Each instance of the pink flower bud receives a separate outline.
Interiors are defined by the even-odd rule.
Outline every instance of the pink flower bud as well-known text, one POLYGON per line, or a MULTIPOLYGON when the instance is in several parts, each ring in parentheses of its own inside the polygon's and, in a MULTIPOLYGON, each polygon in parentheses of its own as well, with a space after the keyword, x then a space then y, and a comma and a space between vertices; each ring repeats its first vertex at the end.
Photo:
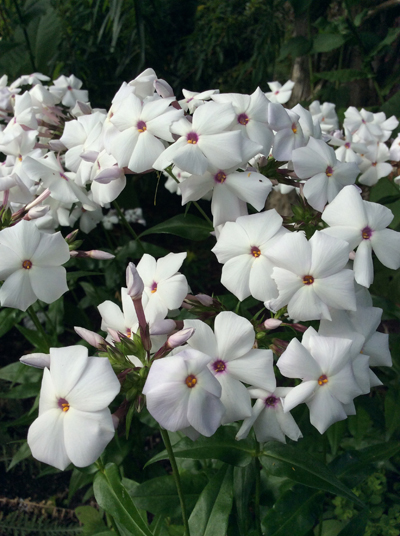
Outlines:
POLYGON ((144 290, 144 283, 136 269, 135 265, 130 261, 126 270, 126 276, 127 294, 134 300, 141 298, 144 290))
POLYGON ((349 255, 349 259, 353 261, 355 260, 355 258, 356 254, 354 250, 350 252, 349 255))
POLYGON ((213 303, 213 298, 205 294, 198 294, 194 297, 204 306, 211 306, 213 303))
POLYGON ((174 334, 169 337, 166 344, 170 349, 175 348, 187 342, 187 341, 193 334, 195 330, 194 328, 186 328, 174 334))
POLYGON ((166 319, 158 321, 157 321, 151 324, 150 329, 150 335, 163 335, 171 333, 173 330, 177 329, 177 326, 175 321, 171 319, 166 319))
POLYGON ((272 330, 278 328, 282 323, 282 321, 277 319, 272 318, 268 318, 264 323, 264 327, 268 330, 272 330))
POLYGON ((96 333, 81 327, 74 327, 75 332, 83 339, 91 345, 96 348, 99 349, 105 346, 105 339, 96 333))
POLYGON ((37 368, 41 368, 42 369, 50 367, 50 355, 42 353, 31 353, 33 354, 28 354, 21 357, 20 360, 21 363, 37 368))
POLYGON ((24 219, 31 220, 36 219, 42 217, 47 214, 47 213, 50 209, 50 206, 46 205, 42 206, 37 206, 30 209, 24 219))
POLYGON ((96 259, 99 260, 109 260, 114 258, 116 257, 112 254, 99 250, 91 250, 86 252, 90 258, 96 259))
POLYGON ((49 189, 47 189, 39 195, 35 200, 30 203, 26 205, 25 210, 28 211, 39 204, 48 197, 49 197, 50 193, 51 193, 49 189))
POLYGON ((120 342, 121 340, 121 339, 118 332, 115 330, 111 328, 107 328, 107 330, 109 334, 115 342, 120 342))

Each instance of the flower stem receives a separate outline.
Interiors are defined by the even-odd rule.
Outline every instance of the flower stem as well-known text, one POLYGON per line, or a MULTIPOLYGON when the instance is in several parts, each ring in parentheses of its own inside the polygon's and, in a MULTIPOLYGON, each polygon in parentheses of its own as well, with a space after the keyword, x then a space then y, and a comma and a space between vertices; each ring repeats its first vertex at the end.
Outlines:
POLYGON ((176 486, 180 502, 182 514, 182 518, 184 527, 184 536, 190 536, 187 514, 185 506, 184 497, 181 485, 178 469, 169 436, 168 431, 160 428, 161 435, 169 457, 173 472, 173 476, 176 486))
POLYGON ((50 345, 48 340, 47 335, 34 310, 32 306, 30 306, 27 310, 27 312, 29 316, 34 324, 37 330, 41 335, 43 339, 44 344, 46 348, 46 352, 44 353, 49 353, 50 345))
POLYGON ((126 219, 126 218, 118 204, 117 201, 113 201, 113 203, 112 203, 114 207, 117 211, 118 215, 128 232, 134 239, 134 240, 138 242, 144 254, 144 251, 145 253, 144 247, 139 237, 133 229, 126 219))
POLYGON ((260 507, 261 480, 261 465, 259 460, 260 446, 257 441, 257 455, 255 458, 255 513, 256 529, 258 536, 262 536, 261 520, 260 507))

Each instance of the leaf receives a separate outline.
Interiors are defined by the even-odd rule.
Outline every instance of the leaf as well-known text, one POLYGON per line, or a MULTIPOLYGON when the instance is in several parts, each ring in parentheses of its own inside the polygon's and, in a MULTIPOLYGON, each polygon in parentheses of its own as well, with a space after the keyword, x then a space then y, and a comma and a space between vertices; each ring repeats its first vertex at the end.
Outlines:
POLYGON ((31 456, 31 451, 27 442, 25 441, 14 455, 11 461, 9 466, 7 468, 7 472, 11 469, 21 461, 31 456))
POLYGON ((93 487, 96 500, 101 508, 102 508, 114 518, 116 522, 121 525, 134 536, 153 536, 153 535, 134 504, 126 488, 122 485, 117 466, 114 464, 107 464, 104 470, 104 472, 100 471, 96 474, 93 487))
POLYGON ((255 471, 254 462, 244 467, 234 467, 234 497, 237 515, 237 522, 241 536, 248 536, 248 530, 251 524, 251 516, 249 506, 249 502, 255 483, 255 471))
POLYGON ((340 462, 335 464, 340 468, 334 472, 340 476, 342 476, 349 473, 356 474, 373 463, 384 461, 397 454, 400 450, 400 443, 396 441, 390 441, 383 443, 377 444, 357 451, 353 453, 346 453, 350 458, 348 462, 345 466, 340 466, 340 462))
POLYGON ((351 490, 340 481, 330 469, 316 459, 311 455, 297 448, 283 444, 270 442, 265 445, 260 461, 267 471, 274 476, 285 477, 307 486, 329 492, 344 497, 357 504, 364 507, 363 503, 354 494, 351 490))
MULTIPOLYGON (((75 509, 75 513, 78 519, 83 525, 83 534, 88 534, 93 535, 101 533, 107 533, 107 527, 103 520, 103 515, 99 511, 94 508, 90 506, 80 506, 75 509)), ((114 534, 109 531, 108 530, 109 534, 114 534)))
POLYGON ((37 352, 42 353, 48 353, 48 348, 47 343, 43 340, 42 336, 38 331, 29 329, 19 325, 16 325, 16 327, 20 332, 35 348, 37 352))
POLYGON ((284 60, 287 56, 291 56, 294 58, 308 54, 312 48, 312 41, 309 40, 302 36, 297 36, 290 39, 282 45, 280 51, 279 60, 284 60))
POLYGON ((312 53, 318 53, 329 52, 334 49, 338 48, 344 44, 346 40, 344 36, 338 33, 331 34, 329 33, 321 33, 314 37, 313 44, 313 48, 312 53))
POLYGON ((61 20, 54 9, 50 5, 46 5, 45 13, 40 18, 39 24, 36 32, 35 47, 34 51, 36 67, 39 71, 44 73, 49 74, 49 63, 57 52, 58 45, 61 39, 62 31, 62 25, 61 20))
POLYGON ((69 485, 68 496, 67 502, 69 503, 76 492, 80 489, 87 485, 92 483, 94 478, 94 474, 81 471, 76 468, 74 468, 72 472, 69 485))
POLYGON ((36 397, 40 392, 41 382, 35 383, 25 383, 12 388, 8 391, 0 392, 0 398, 9 399, 24 399, 32 397, 36 397))
POLYGON ((323 71, 318 73, 314 73, 314 76, 317 80, 318 78, 334 82, 339 81, 342 83, 347 83, 356 80, 370 78, 371 76, 370 74, 365 72, 365 71, 353 69, 338 69, 340 70, 327 71, 323 71))
POLYGON ((0 313, 0 338, 2 337, 17 324, 22 318, 25 314, 24 312, 13 309, 5 308, 0 313))
POLYGON ((262 526, 265 536, 286 536, 289 534, 300 536, 307 534, 315 524, 319 516, 319 511, 322 503, 321 499, 323 495, 321 491, 311 491, 310 489, 300 485, 295 485, 293 489, 285 492, 268 512, 262 521, 262 526))
POLYGON ((398 409, 400 406, 400 392, 396 389, 390 389, 386 394, 384 403, 385 407, 386 438, 389 439, 393 434, 400 426, 400 420, 398 417, 398 409))
MULTIPOLYGON (((172 475, 167 475, 149 480, 139 485, 134 485, 130 490, 127 478, 122 480, 123 485, 127 488, 130 495, 134 500, 136 506, 140 509, 146 510, 155 515, 160 514, 170 517, 180 519, 181 513, 179 496, 178 496, 175 482, 172 475)), ((203 475, 195 475, 184 473, 180 475, 180 477, 187 510, 192 511, 206 483, 206 480, 203 475)))
POLYGON ((296 17, 300 15, 305 12, 309 8, 312 3, 313 0, 289 0, 292 6, 296 17))
MULTIPOLYGON (((208 438, 200 436, 198 440, 194 442, 188 438, 183 438, 173 446, 175 457, 201 460, 202 459, 217 459, 232 465, 243 467, 250 463, 253 457, 254 451, 252 447, 252 443, 250 439, 236 441, 233 435, 237 431, 231 427, 220 427, 212 437, 208 438)), ((166 449, 152 458, 145 466, 152 464, 161 460, 168 459, 168 455, 166 449)))
POLYGON ((186 216, 182 215, 178 215, 144 231, 140 236, 140 237, 152 234, 172 234, 184 238, 197 241, 204 240, 208 238, 213 230, 213 227, 207 222, 191 214, 187 214, 186 216))
POLYGON ((213 477, 202 492, 189 519, 189 527, 191 536, 225 536, 227 531, 228 523, 228 519, 232 508, 233 496, 233 468, 225 464, 213 477))
POLYGON ((71 272, 67 272, 67 281, 71 281, 76 280, 82 277, 89 276, 104 275, 103 272, 99 272, 81 271, 73 271, 71 272))
POLYGON ((363 509, 358 515, 351 519, 346 525, 339 533, 338 536, 351 536, 364 535, 365 531, 368 521, 368 509, 363 509))
POLYGON ((388 117, 395 115, 396 117, 400 116, 400 91, 398 91, 387 101, 382 105, 381 109, 386 115, 388 117))
POLYGON ((396 40, 400 33, 400 28, 389 28, 388 32, 385 38, 376 46, 370 51, 369 55, 371 58, 381 51, 384 47, 389 46, 396 40))
POLYGON ((15 383, 28 383, 41 381, 40 380, 42 376, 42 371, 43 370, 27 366, 19 362, 15 362, 8 365, 0 369, 0 379, 15 383))

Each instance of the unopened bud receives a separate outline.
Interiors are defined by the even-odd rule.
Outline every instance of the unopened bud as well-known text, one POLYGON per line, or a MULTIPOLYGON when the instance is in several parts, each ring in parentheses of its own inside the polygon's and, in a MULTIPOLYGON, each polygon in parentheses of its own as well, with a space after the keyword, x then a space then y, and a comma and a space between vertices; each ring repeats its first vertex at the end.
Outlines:
POLYGON ((302 324, 296 323, 292 323, 294 324, 286 324, 289 325, 294 329, 299 332, 304 333, 308 328, 308 327, 302 324))
POLYGON ((46 205, 42 206, 37 206, 30 209, 26 215, 24 219, 31 220, 36 219, 42 217, 47 214, 50 209, 50 206, 46 205))
POLYGON ((46 368, 50 368, 50 355, 43 353, 32 353, 23 356, 20 358, 20 362, 26 365, 33 366, 31 367, 43 369, 46 368))
POLYGON ((127 267, 126 272, 126 276, 127 294, 134 300, 141 298, 144 290, 144 284, 142 279, 136 269, 135 265, 131 261, 127 267))
POLYGON ((198 294, 194 297, 204 306, 211 306, 213 303, 213 298, 205 294, 198 294))
POLYGON ((195 330, 194 328, 185 328, 182 330, 177 332, 169 337, 166 343, 167 346, 172 349, 182 345, 182 344, 186 343, 188 339, 192 336, 195 330))
POLYGON ((174 330, 178 328, 175 321, 171 319, 165 319, 152 323, 150 327, 150 335, 165 335, 170 333, 174 330))
POLYGON ((156 91, 160 96, 164 98, 173 97, 174 93, 172 88, 165 80, 161 79, 156 79, 153 83, 153 85, 156 91))
POLYGON ((77 229, 69 233, 65 238, 65 240, 69 245, 73 243, 74 242, 77 235, 79 231, 79 229, 77 229))
POLYGON ((355 258, 356 254, 354 250, 350 252, 349 255, 349 259, 353 261, 355 260, 355 258))
POLYGON ((43 201, 49 197, 51 192, 49 189, 47 189, 39 195, 35 200, 25 206, 25 211, 29 211, 32 208, 38 205, 43 201))
POLYGON ((110 335, 115 342, 120 342, 121 340, 119 333, 115 330, 111 328, 107 328, 107 330, 110 335))
POLYGON ((87 342, 92 346, 98 349, 104 348, 106 344, 106 343, 103 337, 102 337, 98 334, 94 332, 81 327, 74 327, 75 332, 83 339, 87 342))
POLYGON ((274 318, 269 318, 263 323, 264 327, 268 330, 272 330, 278 328, 282 323, 282 321, 274 318))

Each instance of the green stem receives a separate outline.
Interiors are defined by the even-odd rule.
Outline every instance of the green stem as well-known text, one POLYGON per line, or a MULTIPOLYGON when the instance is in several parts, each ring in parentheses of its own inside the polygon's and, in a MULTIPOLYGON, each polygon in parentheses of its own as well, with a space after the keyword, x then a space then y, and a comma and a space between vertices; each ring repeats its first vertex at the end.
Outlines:
POLYGON ((48 341, 47 335, 45 332, 43 327, 38 318, 34 310, 31 305, 27 310, 27 312, 34 324, 37 330, 41 334, 47 350, 46 351, 45 353, 49 353, 50 345, 48 341))
POLYGON ((144 247, 138 236, 131 226, 130 226, 118 204, 117 201, 113 201, 113 205, 117 212, 123 224, 129 233, 134 239, 134 240, 138 242, 142 249, 143 253, 145 252, 144 247))
POLYGON ((261 465, 259 460, 260 446, 257 441, 257 456, 255 459, 255 466, 256 471, 255 472, 255 512, 256 528, 258 536, 262 536, 260 505, 261 480, 261 465))
POLYGON ((190 536, 187 514, 185 506, 184 497, 181 485, 178 469, 170 440, 169 435, 167 430, 161 429, 161 435, 165 446, 168 453, 169 459, 172 467, 173 475, 181 505, 182 517, 184 528, 184 536, 190 536))

